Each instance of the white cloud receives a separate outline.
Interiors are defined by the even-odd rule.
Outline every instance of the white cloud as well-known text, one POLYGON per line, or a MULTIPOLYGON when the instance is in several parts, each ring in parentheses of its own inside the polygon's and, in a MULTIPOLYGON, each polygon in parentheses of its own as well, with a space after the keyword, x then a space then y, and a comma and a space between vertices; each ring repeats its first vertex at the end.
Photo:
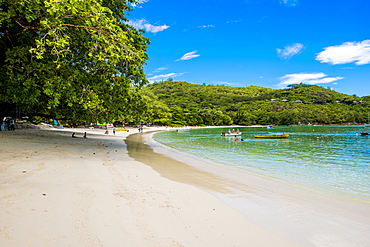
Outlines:
POLYGON ((154 73, 157 73, 164 70, 169 69, 166 67, 159 67, 161 68, 157 68, 155 71, 154 69, 154 73))
POLYGON ((188 60, 201 56, 198 54, 194 54, 197 53, 197 50, 190 52, 185 54, 180 58, 175 61, 181 61, 188 60))
POLYGON ((319 73, 304 73, 288 74, 280 78, 281 82, 278 86, 281 87, 293 84, 297 84, 301 83, 308 84, 320 84, 331 83, 345 78, 341 77, 327 77, 327 75, 321 72, 319 73))
POLYGON ((364 65, 370 63, 370 40, 365 40, 361 42, 346 42, 340 45, 336 46, 325 47, 324 50, 317 55, 316 60, 320 61, 321 63, 340 64, 354 63, 357 65, 364 65))
POLYGON ((139 5, 143 3, 150 1, 148 0, 138 0, 134 3, 130 3, 130 4, 132 7, 136 7, 141 8, 139 5))
POLYGON ((278 56, 284 59, 288 59, 296 55, 301 53, 305 48, 306 47, 302 44, 298 43, 293 43, 295 44, 289 45, 284 47, 284 49, 280 49, 278 48, 276 49, 278 56))
POLYGON ((232 24, 242 22, 242 20, 232 20, 230 21, 226 21, 226 24, 232 24))
POLYGON ((148 74, 148 76, 150 76, 154 74, 158 73, 164 70, 167 70, 169 68, 165 67, 161 67, 156 69, 155 70, 148 74))
POLYGON ((292 7, 296 6, 298 4, 298 0, 280 0, 280 3, 283 4, 288 5, 286 6, 292 7))
POLYGON ((235 83, 231 83, 223 81, 213 81, 212 84, 215 85, 237 85, 235 83))
POLYGON ((167 73, 169 74, 156 75, 149 78, 147 79, 151 82, 163 80, 170 78, 173 78, 178 77, 186 73, 167 73))
POLYGON ((209 24, 211 25, 206 25, 198 26, 198 28, 212 28, 216 26, 209 24))
POLYGON ((136 28, 137 29, 143 29, 147 31, 147 32, 156 33, 164 30, 170 27, 166 25, 156 26, 149 23, 148 22, 148 21, 144 19, 139 19, 141 20, 132 20, 128 21, 128 24, 136 28))

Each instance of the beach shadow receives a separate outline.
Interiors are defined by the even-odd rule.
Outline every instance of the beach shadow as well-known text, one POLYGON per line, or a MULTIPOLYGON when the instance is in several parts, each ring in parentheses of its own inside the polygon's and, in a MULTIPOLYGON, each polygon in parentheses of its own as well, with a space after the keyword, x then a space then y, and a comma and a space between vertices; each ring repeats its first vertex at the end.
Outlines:
POLYGON ((246 190, 250 192, 250 188, 246 188, 246 185, 220 177, 211 173, 203 171, 180 161, 171 158, 159 153, 154 152, 151 146, 144 143, 144 138, 141 133, 128 136, 125 140, 129 156, 135 160, 150 166, 164 177, 174 181, 195 186, 199 188, 225 194, 237 194, 235 188, 246 190))

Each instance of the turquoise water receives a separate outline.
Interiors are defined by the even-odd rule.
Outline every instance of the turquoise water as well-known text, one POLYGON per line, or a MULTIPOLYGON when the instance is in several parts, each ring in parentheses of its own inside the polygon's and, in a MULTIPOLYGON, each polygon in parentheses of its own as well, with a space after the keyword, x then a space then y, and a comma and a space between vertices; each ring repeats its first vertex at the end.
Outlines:
POLYGON ((358 133, 366 129, 362 126, 325 126, 321 127, 313 126, 306 126, 302 127, 276 127, 272 129, 257 127, 239 128, 242 134, 243 141, 234 141, 233 137, 222 137, 220 132, 227 132, 230 128, 197 129, 160 132, 154 135, 154 139, 158 142, 179 151, 224 165, 264 175, 293 184, 328 194, 332 194, 366 200, 370 202, 370 136, 362 136, 358 133), (282 132, 289 133, 290 137, 286 139, 254 139, 253 134, 271 132, 282 132))

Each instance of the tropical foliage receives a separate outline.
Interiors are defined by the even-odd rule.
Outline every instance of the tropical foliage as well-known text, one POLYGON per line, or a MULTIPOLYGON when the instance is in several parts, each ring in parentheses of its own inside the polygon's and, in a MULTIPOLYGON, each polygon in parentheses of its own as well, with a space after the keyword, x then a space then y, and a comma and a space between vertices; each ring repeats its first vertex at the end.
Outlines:
POLYGON ((147 56, 146 51, 149 41, 141 32, 128 25, 125 15, 130 9, 130 3, 140 2, 137 0, 0 0, 0 115, 46 117, 50 119, 71 119, 75 122, 112 122, 116 120, 135 123, 148 123, 170 125, 220 125, 239 124, 243 125, 270 124, 283 125, 317 123, 322 124, 363 123, 368 121, 370 110, 370 96, 360 98, 356 96, 345 95, 326 88, 302 84, 292 85, 287 89, 277 90, 255 86, 237 87, 198 85, 170 80, 145 86, 147 82, 143 69, 147 56))
POLYGON ((20 112, 24 115, 36 115, 59 119, 73 119, 77 121, 109 121, 126 118, 136 118, 145 110, 147 99, 138 93, 138 89, 147 82, 142 66, 147 58, 146 51, 149 41, 137 30, 126 24, 125 13, 130 10, 129 3, 136 0, 31 0, 0 0, 0 104, 3 114, 12 114, 20 112))
POLYGON ((339 93, 327 88, 311 85, 299 84, 290 86, 286 89, 272 89, 254 86, 244 87, 234 87, 190 84, 185 82, 175 82, 170 80, 149 85, 144 89, 147 95, 151 95, 153 102, 152 109, 157 108, 160 104, 160 110, 151 112, 148 116, 147 121, 157 124, 184 125, 227 125, 231 124, 250 125, 260 124, 265 125, 318 124, 329 124, 362 123, 367 122, 370 112, 370 100, 368 96, 362 98, 339 93))

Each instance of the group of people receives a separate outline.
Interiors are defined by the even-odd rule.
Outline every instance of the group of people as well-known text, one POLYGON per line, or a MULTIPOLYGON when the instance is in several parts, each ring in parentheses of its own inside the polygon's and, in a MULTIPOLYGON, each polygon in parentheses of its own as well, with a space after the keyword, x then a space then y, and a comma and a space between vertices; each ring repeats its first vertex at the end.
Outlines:
POLYGON ((113 135, 117 134, 116 133, 116 131, 117 129, 115 124, 111 124, 107 123, 106 125, 106 129, 105 134, 109 134, 109 128, 112 128, 113 135))
POLYGON ((234 140, 236 142, 241 141, 245 141, 244 140, 243 138, 240 138, 236 136, 235 135, 234 140))
POLYGON ((14 131, 15 127, 15 122, 14 118, 8 117, 4 117, 2 120, 1 127, 1 131, 7 131, 5 130, 14 131))
POLYGON ((232 131, 228 130, 229 135, 230 134, 239 134, 240 132, 238 128, 236 131, 234 129, 230 130, 232 131))

